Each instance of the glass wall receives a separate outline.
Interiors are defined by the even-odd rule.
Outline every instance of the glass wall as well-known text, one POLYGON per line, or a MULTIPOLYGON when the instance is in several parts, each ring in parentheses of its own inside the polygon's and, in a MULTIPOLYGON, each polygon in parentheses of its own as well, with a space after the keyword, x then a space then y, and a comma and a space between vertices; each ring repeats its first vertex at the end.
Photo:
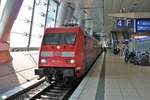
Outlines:
POLYGON ((41 39, 43 35, 44 29, 45 20, 46 16, 47 1, 48 0, 36 0, 35 8, 33 20, 33 26, 31 34, 31 40, 30 47, 39 47, 41 42, 41 39))
POLYGON ((33 0, 24 0, 21 8, 20 9, 19 13, 16 20, 15 21, 12 28, 10 36, 10 47, 27 47, 29 35, 30 26, 32 13, 33 0))
POLYGON ((30 48, 31 47, 37 47, 39 48, 40 46, 44 31, 44 27, 48 27, 54 27, 55 26, 55 22, 57 9, 58 4, 54 1, 53 0, 49 0, 49 6, 46 5, 48 5, 48 0, 35 0, 35 7, 33 16, 33 20, 31 22, 32 17, 32 13, 33 9, 34 0, 24 0, 21 8, 12 28, 11 34, 10 37, 10 47, 13 48, 27 48, 28 44, 30 48), (46 17, 47 14, 47 21, 48 22, 45 22, 46 17), (30 37, 31 41, 29 43, 29 39, 30 37), (31 23, 33 23, 32 26, 32 28, 31 27, 31 23), (47 6, 48 7, 48 11, 47 8, 47 6), (45 25, 45 23, 46 23, 46 26, 45 25), (32 30, 30 31, 31 28, 32 30), (31 38, 30 36, 31 33, 31 38))
POLYGON ((50 4, 48 8, 48 15, 46 25, 46 27, 54 27, 55 25, 56 16, 57 10, 57 3, 52 0, 50 2, 50 4))
POLYGON ((0 19, 1 19, 4 8, 7 0, 0 0, 0 19))

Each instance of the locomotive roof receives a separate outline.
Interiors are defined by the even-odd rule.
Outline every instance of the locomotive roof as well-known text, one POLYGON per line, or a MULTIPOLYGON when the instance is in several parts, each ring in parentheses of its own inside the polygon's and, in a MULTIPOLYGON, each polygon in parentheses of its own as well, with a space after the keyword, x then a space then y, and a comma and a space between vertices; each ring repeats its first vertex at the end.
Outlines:
POLYGON ((76 26, 77 27, 71 27, 73 26, 67 27, 62 27, 64 26, 60 27, 54 27, 46 28, 46 30, 57 29, 80 29, 78 28, 82 29, 81 28, 76 26))
POLYGON ((51 28, 47 28, 45 29, 45 33, 53 31, 55 31, 56 32, 58 28, 59 31, 63 30, 61 31, 69 31, 67 30, 75 31, 82 30, 84 32, 80 27, 55 27, 51 28))

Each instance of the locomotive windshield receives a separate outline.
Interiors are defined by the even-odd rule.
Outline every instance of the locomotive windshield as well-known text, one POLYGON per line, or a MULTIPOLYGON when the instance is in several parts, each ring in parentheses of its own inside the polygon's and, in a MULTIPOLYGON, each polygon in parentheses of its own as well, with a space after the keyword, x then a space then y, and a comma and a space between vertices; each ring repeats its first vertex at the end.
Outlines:
POLYGON ((53 33, 51 34, 45 34, 43 41, 45 44, 55 44, 53 45, 58 44, 74 44, 75 43, 75 39, 76 35, 75 33, 59 33, 61 34, 57 33, 53 33))

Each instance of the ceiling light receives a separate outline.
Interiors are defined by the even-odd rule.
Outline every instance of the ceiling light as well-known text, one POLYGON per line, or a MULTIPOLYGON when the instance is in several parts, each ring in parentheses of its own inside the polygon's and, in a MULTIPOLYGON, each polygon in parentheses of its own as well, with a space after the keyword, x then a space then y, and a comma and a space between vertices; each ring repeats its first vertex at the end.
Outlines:
POLYGON ((146 38, 148 36, 136 36, 133 38, 138 39, 146 38))

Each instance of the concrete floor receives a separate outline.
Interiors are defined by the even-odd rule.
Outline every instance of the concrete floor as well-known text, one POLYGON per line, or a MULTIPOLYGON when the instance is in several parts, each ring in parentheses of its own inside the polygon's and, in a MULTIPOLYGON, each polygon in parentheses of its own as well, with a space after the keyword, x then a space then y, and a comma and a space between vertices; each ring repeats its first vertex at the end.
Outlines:
POLYGON ((101 85, 98 83, 99 77, 100 72, 101 74, 101 70, 100 70, 102 65, 100 58, 96 61, 96 63, 90 71, 91 74, 86 76, 84 80, 86 81, 80 84, 80 85, 74 94, 72 98, 68 99, 71 100, 150 100, 150 66, 143 66, 131 64, 126 64, 124 61, 124 56, 114 55, 109 52, 106 54, 105 65, 105 83, 104 98, 102 99, 98 98, 98 99, 95 98, 96 94, 102 95, 97 90, 96 92, 97 88, 101 85))
POLYGON ((107 54, 106 61, 106 68, 105 85, 105 100, 150 100, 150 66, 141 66, 128 63, 130 64, 128 64, 124 63, 124 59, 123 56, 120 56, 111 54, 107 54))
POLYGON ((1 94, 11 89, 15 88, 15 87, 27 82, 37 77, 37 76, 34 75, 34 69, 37 68, 38 54, 38 52, 36 51, 32 52, 11 52, 12 58, 13 56, 13 61, 9 63, 5 64, 1 64, 0 67, 0 94, 1 94), (30 55, 31 53, 32 57, 30 55), (32 58, 33 56, 33 60, 32 58))

